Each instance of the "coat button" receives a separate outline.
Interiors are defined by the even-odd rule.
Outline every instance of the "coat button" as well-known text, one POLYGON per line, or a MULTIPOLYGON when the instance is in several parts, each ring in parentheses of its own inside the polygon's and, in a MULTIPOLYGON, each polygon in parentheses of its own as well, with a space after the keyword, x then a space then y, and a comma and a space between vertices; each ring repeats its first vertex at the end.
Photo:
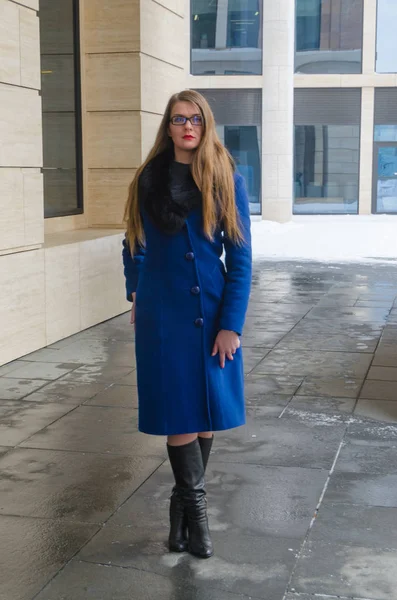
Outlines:
POLYGON ((199 295, 200 293, 200 288, 197 286, 195 286, 190 289, 192 290, 190 290, 193 295, 199 295))
POLYGON ((185 256, 186 260, 191 261, 193 261, 195 257, 194 253, 192 252, 187 252, 185 256))
POLYGON ((197 318, 194 323, 195 323, 195 326, 201 328, 199 327, 203 327, 204 323, 204 320, 201 318, 197 318))

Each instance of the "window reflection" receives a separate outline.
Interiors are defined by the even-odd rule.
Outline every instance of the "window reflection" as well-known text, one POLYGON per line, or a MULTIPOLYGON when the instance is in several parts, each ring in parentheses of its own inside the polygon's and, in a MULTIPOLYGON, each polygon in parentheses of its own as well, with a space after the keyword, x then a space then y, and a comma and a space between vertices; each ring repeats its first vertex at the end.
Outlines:
POLYGON ((295 125, 295 191, 294 214, 356 214, 358 210, 358 191, 360 126, 332 125, 295 125))
POLYGON ((191 34, 192 46, 192 74, 197 75, 209 74, 214 75, 249 74, 262 74, 262 0, 192 0, 192 30, 191 34))
POLYGON ((378 0, 377 25, 376 73, 397 73, 397 38, 396 34, 397 26, 397 4, 396 0, 378 0))
POLYGON ((261 214, 261 209, 260 195, 261 169, 260 151, 261 143, 261 126, 225 126, 217 125, 218 134, 235 161, 238 172, 244 177, 248 194, 251 214, 261 214))
POLYGON ((239 173, 244 177, 249 198, 251 214, 261 214, 261 141, 262 137, 261 118, 261 106, 262 100, 261 89, 245 89, 206 90, 200 89, 200 93, 205 96, 213 111, 219 137, 234 159, 239 173))
POLYGON ((362 40, 363 22, 363 0, 297 0, 296 9, 296 38, 295 71, 302 73, 361 73, 362 40))
POLYGON ((42 84, 43 158, 44 198, 45 217, 59 216, 81 212, 78 183, 80 177, 77 156, 80 144, 80 137, 76 138, 77 125, 79 121, 76 100, 76 64, 79 60, 76 54, 75 21, 78 4, 76 0, 40 0, 40 37, 42 84))

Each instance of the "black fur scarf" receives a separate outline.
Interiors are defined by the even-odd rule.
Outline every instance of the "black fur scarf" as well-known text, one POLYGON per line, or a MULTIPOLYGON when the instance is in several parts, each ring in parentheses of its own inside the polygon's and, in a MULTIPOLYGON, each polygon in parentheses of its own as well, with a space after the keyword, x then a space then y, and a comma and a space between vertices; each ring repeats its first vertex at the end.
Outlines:
POLYGON ((178 233, 184 226, 190 211, 201 204, 201 194, 194 181, 189 167, 175 162, 173 152, 169 151, 156 156, 144 169, 139 179, 139 199, 140 205, 146 212, 154 224, 163 232, 169 234, 178 233))

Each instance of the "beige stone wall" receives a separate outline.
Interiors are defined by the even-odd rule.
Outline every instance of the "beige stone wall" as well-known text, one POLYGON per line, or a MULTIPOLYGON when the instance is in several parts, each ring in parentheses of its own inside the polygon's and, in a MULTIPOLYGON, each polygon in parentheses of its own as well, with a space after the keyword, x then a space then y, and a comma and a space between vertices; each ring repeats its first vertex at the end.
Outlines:
POLYGON ((41 123, 40 78, 39 24, 37 13, 32 8, 37 8, 37 1, 15 3, 8 0, 0 0, 0 173, 0 196, 1 200, 0 223, 0 254, 39 245, 43 242, 43 203, 42 180, 40 169, 42 164, 41 123))
POLYGON ((184 21, 183 2, 179 0, 158 2, 153 0, 117 0, 110 5, 104 0, 84 0, 82 47, 84 55, 85 101, 85 162, 87 171, 86 212, 90 226, 121 226, 124 206, 130 180, 152 146, 168 97, 183 86, 184 34, 184 21))

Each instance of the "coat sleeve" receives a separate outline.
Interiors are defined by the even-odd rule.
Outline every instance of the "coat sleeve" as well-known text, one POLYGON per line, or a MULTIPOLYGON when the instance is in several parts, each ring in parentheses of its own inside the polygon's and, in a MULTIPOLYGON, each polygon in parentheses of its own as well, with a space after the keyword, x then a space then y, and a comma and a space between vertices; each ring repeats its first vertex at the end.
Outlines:
POLYGON ((227 237, 226 232, 224 238, 226 273, 226 280, 220 322, 220 329, 235 331, 238 335, 242 334, 250 294, 252 274, 252 257, 249 203, 244 180, 241 175, 235 174, 235 192, 237 209, 239 217, 241 230, 244 238, 240 244, 235 244, 227 237))
POLYGON ((134 253, 131 253, 129 244, 125 236, 122 243, 123 245, 122 254, 126 284, 126 296, 128 301, 132 302, 132 293, 136 292, 139 277, 139 273, 145 256, 145 249, 141 246, 137 246, 134 253))

